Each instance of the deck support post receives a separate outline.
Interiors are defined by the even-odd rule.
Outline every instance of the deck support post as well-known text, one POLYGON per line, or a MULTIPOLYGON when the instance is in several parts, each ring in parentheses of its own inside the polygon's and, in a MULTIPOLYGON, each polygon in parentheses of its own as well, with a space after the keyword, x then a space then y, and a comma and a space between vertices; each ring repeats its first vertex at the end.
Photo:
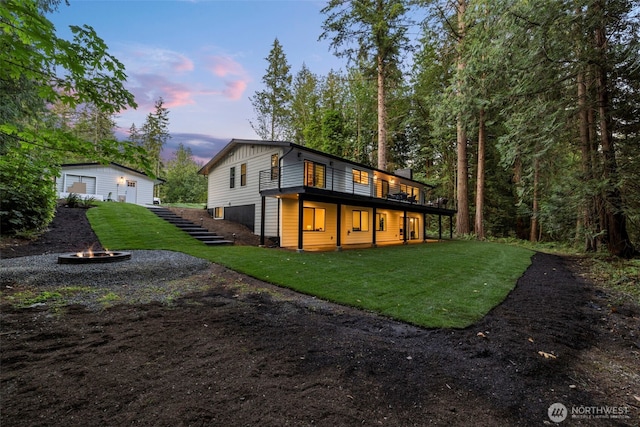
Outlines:
POLYGON ((266 197, 262 195, 261 200, 261 207, 260 228, 260 242, 259 246, 264 248, 265 244, 265 221, 266 201, 266 197))
POLYGON ((337 218, 336 237, 336 251, 340 251, 342 250, 341 241, 341 218, 342 204, 338 202, 336 206, 337 210, 336 217, 337 218))
POLYGON ((403 212, 403 244, 406 245, 408 244, 407 234, 407 227, 409 223, 409 220, 407 216, 407 211, 406 208, 403 212))
POLYGON ((439 230, 439 240, 442 240, 442 215, 439 214, 438 216, 439 230))
POLYGON ((427 215, 425 212, 423 215, 423 242, 427 243, 427 215))
POLYGON ((376 243, 377 233, 376 235, 377 227, 378 225, 376 221, 377 209, 376 207, 373 207, 373 216, 372 223, 373 221, 372 236, 372 247, 377 247, 377 241, 376 243))
POLYGON ((304 200, 301 193, 298 198, 298 204, 299 202, 298 209, 298 245, 297 252, 303 252, 303 224, 304 204, 304 200))

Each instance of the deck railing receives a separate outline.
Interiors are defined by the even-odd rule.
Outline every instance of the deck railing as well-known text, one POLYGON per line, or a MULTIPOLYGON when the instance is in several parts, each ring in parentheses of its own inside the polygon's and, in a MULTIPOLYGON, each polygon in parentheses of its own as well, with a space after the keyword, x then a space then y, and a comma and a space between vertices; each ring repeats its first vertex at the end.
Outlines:
POLYGON ((440 207, 446 207, 446 201, 442 199, 434 202, 426 201, 423 188, 413 183, 401 181, 401 178, 386 179, 374 177, 373 173, 369 172, 355 176, 353 172, 334 168, 330 166, 299 162, 299 163, 282 167, 275 167, 269 170, 260 171, 260 191, 277 190, 284 192, 290 189, 306 187, 335 192, 410 203, 440 207))

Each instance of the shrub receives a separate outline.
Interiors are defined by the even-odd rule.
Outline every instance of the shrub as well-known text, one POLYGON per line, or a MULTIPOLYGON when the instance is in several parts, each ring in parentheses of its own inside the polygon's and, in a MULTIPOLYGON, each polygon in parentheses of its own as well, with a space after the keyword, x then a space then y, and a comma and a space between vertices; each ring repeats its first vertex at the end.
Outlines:
POLYGON ((95 204, 95 197, 87 197, 83 199, 80 199, 80 203, 79 204, 81 208, 87 209, 93 207, 95 204))
POLYGON ((0 227, 3 235, 12 235, 28 232, 36 232, 44 229, 54 217, 56 204, 56 193, 53 179, 57 174, 57 170, 36 155, 25 156, 10 150, 0 157, 0 227))
POLYGON ((82 199, 75 193, 69 193, 66 198, 65 201, 65 205, 70 208, 74 208, 79 206, 82 201, 82 199))

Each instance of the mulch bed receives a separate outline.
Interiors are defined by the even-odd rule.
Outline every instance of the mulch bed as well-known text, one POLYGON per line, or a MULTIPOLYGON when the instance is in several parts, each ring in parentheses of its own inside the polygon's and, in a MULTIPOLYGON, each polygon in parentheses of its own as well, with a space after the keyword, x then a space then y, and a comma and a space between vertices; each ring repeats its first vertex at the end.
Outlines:
MULTIPOLYGON (((58 312, 42 306, 26 309, 1 306, 1 425, 22 426, 146 425, 150 426, 227 425, 295 426, 382 425, 396 426, 453 425, 538 425, 551 423, 547 410, 556 401, 569 408, 593 406, 626 407, 628 419, 567 419, 566 425, 637 425, 640 420, 640 314, 637 306, 614 304, 615 298, 581 279, 570 259, 539 253, 507 299, 477 324, 462 330, 427 330, 299 294, 217 267, 191 279, 210 285, 206 290, 177 299, 173 304, 119 305, 97 312, 76 304, 58 312)), ((60 209, 49 233, 32 243, 4 242, 2 257, 73 251, 98 241, 87 223, 82 225, 83 211, 60 209)), ((18 291, 18 283, 2 293, 18 291)))

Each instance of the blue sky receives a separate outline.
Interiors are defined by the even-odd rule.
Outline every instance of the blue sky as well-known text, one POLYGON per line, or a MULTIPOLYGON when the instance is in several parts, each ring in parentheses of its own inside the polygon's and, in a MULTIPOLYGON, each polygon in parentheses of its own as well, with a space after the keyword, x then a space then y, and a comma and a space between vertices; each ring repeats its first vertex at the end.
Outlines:
POLYGON ((128 77, 127 89, 135 95, 138 109, 121 112, 116 119, 120 136, 133 124, 142 125, 147 114, 152 111, 155 100, 162 96, 169 111, 171 139, 165 148, 164 157, 170 156, 180 142, 191 148, 197 161, 206 162, 232 138, 258 138, 248 122, 255 117, 249 98, 263 88, 261 80, 268 65, 266 59, 276 37, 280 40, 294 76, 304 63, 314 73, 325 76, 331 69, 338 70, 345 67, 344 60, 336 58, 330 50, 328 40, 318 41, 324 16, 319 12, 327 2, 304 0, 220 0, 198 1, 158 0, 70 0, 70 6, 61 5, 58 11, 49 16, 60 37, 70 38, 69 25, 91 25, 109 47, 109 51, 125 65, 128 77))

